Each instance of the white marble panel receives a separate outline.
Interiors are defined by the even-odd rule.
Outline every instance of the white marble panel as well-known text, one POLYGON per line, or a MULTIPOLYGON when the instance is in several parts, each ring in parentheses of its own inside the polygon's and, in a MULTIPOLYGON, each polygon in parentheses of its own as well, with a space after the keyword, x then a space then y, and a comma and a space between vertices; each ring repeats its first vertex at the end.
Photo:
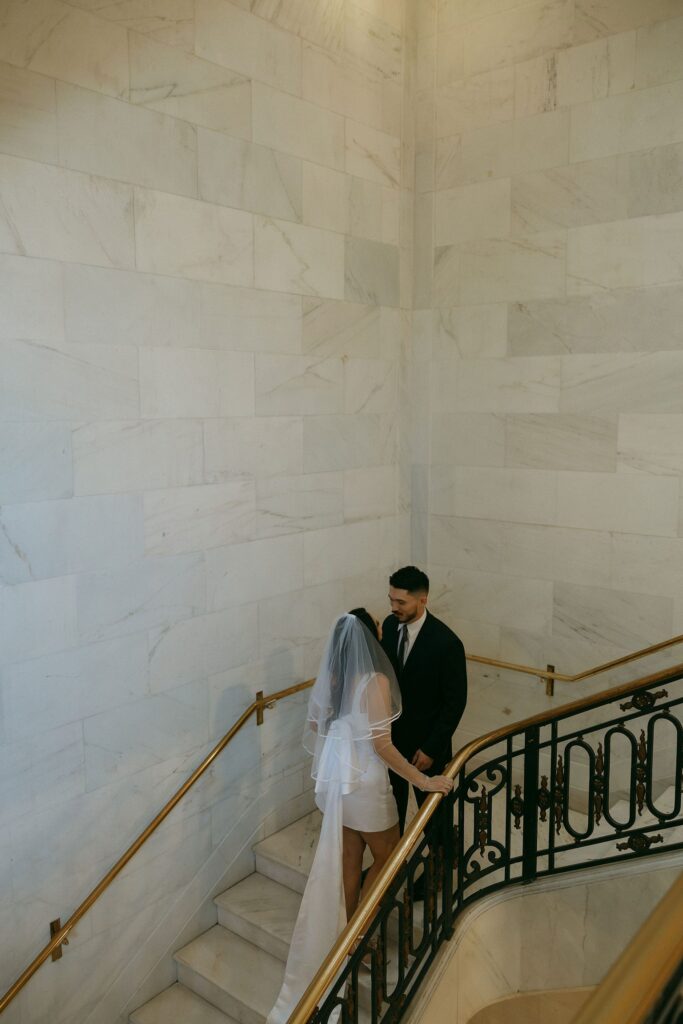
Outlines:
POLYGON ((142 416, 150 418, 177 417, 213 417, 254 414, 254 362, 251 353, 218 351, 202 349, 149 349, 140 349, 140 387, 142 416))
POLYGON ((385 360, 372 360, 350 359, 344 366, 344 411, 350 415, 369 413, 392 413, 397 406, 397 374, 395 364, 385 360))
POLYGON ((235 285, 253 285, 253 227, 251 214, 181 197, 147 190, 135 189, 135 244, 138 269, 235 285))
POLYGON ((394 136, 347 118, 345 125, 345 171, 381 185, 396 187, 400 184, 400 140, 394 136))
POLYGON ((54 579, 23 583, 12 586, 0 585, 0 664, 5 665, 74 647, 77 641, 74 577, 67 576, 54 579))
POLYGON ((547 54, 514 65, 514 108, 516 117, 527 117, 552 111, 557 108, 557 53, 553 51, 547 54))
MULTIPOLYGON (((457 28, 445 31, 441 27, 437 34, 420 41, 423 51, 427 44, 431 43, 432 54, 435 49, 436 65, 436 82, 438 86, 448 85, 464 77, 464 34, 458 26, 457 28)), ((423 88, 431 87, 433 83, 433 66, 429 68, 431 75, 425 77, 423 88)), ((418 47, 418 54, 421 55, 421 51, 418 47)))
POLYGON ((239 138, 248 139, 251 135, 251 83, 246 77, 184 52, 176 46, 167 46, 136 33, 130 33, 130 103, 152 108, 170 116, 228 133, 239 138))
MULTIPOLYGON (((499 572, 501 564, 503 525, 497 522, 448 516, 435 515, 430 517, 430 561, 436 565, 457 569, 474 570, 488 572, 499 572)), ((527 576, 539 575, 531 572, 527 576)))
POLYGON ((636 85, 640 88, 656 85, 666 82, 683 79, 683 17, 680 16, 669 20, 661 21, 641 28, 637 34, 637 64, 636 85))
POLYGON ((627 169, 628 179, 628 216, 637 216, 642 214, 676 212, 683 208, 683 143, 669 146, 659 147, 643 152, 625 155, 620 158, 627 169), (653 182, 658 184, 653 189, 653 182))
POLYGON ((276 355, 257 355, 255 369, 255 394, 256 412, 257 416, 308 415, 342 412, 344 408, 345 376, 341 359, 312 356, 276 355))
POLYGON ((202 427, 200 422, 189 420, 157 420, 146 422, 107 422, 84 425, 75 429, 73 436, 74 489, 76 494, 98 494, 145 490, 163 487, 185 486, 202 481, 202 427))
POLYGON ((32 70, 46 76, 66 81, 115 96, 126 97, 128 88, 128 46, 126 29, 56 0, 41 0, 28 4, 18 0, 7 0, 0 13, 0 59, 32 70))
POLYGON ((458 301, 456 296, 451 295, 444 300, 442 283, 437 277, 437 264, 433 244, 434 222, 434 194, 429 192, 416 198, 414 204, 414 224, 412 252, 410 257, 414 280, 412 290, 407 293, 412 296, 411 301, 414 308, 431 308, 434 303, 451 305, 458 301))
POLYGON ((639 150, 683 141, 683 128, 680 117, 680 110, 683 103, 683 80, 608 98, 591 103, 581 104, 572 111, 570 154, 572 162, 639 150))
POLYGON ((440 411, 447 411, 452 407, 455 393, 455 403, 459 412, 526 413, 550 413, 559 411, 560 391, 560 360, 555 357, 503 359, 466 359, 457 364, 454 393, 448 378, 442 375, 436 382, 436 404, 440 411))
POLYGON ((345 150, 344 133, 344 120, 340 115, 324 110, 312 103, 298 99, 255 82, 252 95, 253 111, 253 140, 276 150, 340 170, 344 169, 345 150))
POLYGON ((208 740, 208 699, 206 683, 202 680, 156 695, 147 697, 130 706, 112 709, 90 717, 84 723, 86 781, 87 789, 91 791, 165 760, 171 750, 175 753, 189 752, 208 740))
POLYGON ((457 355, 467 358, 491 358, 502 357, 507 354, 507 331, 508 309, 507 304, 501 303, 438 309, 435 313, 435 327, 434 350, 435 358, 442 359, 457 355))
POLYGON ((486 466, 503 466, 505 459, 505 416, 488 413, 469 412, 457 413, 435 411, 432 417, 431 460, 434 464, 486 466))
POLYGON ((400 239, 401 194, 397 189, 381 186, 360 178, 350 178, 349 210, 349 231, 352 235, 398 246, 400 239))
MULTIPOLYGON (((257 621, 256 604, 245 604, 245 593, 242 599, 232 601, 228 611, 220 610, 149 631, 149 680, 152 693, 164 692, 250 662, 257 657, 257 621)), ((217 605, 218 610, 226 606, 217 605)))
POLYGON ((504 178, 515 174, 567 164, 569 149, 569 118, 567 110, 558 110, 534 116, 487 126, 466 132, 462 135, 438 139, 436 146, 436 185, 438 189, 455 187, 462 184, 492 178, 504 178))
MULTIPOLYGON (((214 550, 207 565, 207 602, 209 609, 214 610, 240 606, 247 602, 266 598, 303 588, 303 540, 299 534, 255 541, 245 544, 237 544, 214 550)), ((244 657, 240 663, 249 660, 244 657)))
POLYGON ((396 307, 399 303, 399 251, 398 247, 365 239, 347 238, 345 248, 345 297, 348 301, 396 307))
POLYGON ((0 502, 40 501, 69 497, 73 492, 73 471, 71 445, 71 429, 67 424, 47 423, 4 423, 0 434, 0 502))
POLYGON ((203 613, 205 609, 205 569, 203 555, 193 554, 166 558, 146 559, 122 570, 84 574, 76 577, 79 636, 83 642, 93 642, 163 626, 203 613))
POLYGON ((586 294, 608 288, 637 287, 676 282, 683 280, 683 260, 680 255, 683 244, 683 212, 643 217, 601 225, 593 225, 569 229, 567 241, 567 290, 569 294, 586 294))
POLYGON ((385 314, 394 311, 381 310, 375 306, 304 298, 303 303, 303 318, 302 343, 304 351, 325 355, 377 358, 382 355, 383 325, 385 314))
POLYGON ((41 258, 54 258, 67 262, 84 262, 96 265, 130 267, 134 266, 134 248, 132 194, 129 186, 50 166, 3 155, 0 159, 0 199, 3 206, 0 215, 0 251, 24 255, 35 255, 41 258))
POLYGON ((231 138, 221 133, 200 129, 198 134, 199 148, 199 196, 210 202, 300 222, 302 215, 302 173, 301 160, 240 139, 231 138))
POLYGON ((592 636, 601 641, 611 643, 627 649, 638 649, 671 636, 673 629, 673 603, 672 598, 620 592, 599 588, 557 582, 554 589, 552 630, 554 634, 567 637, 580 636, 592 636))
POLYGON ((444 572, 440 597, 441 602, 446 601, 457 619, 461 616, 469 620, 486 622, 496 625, 529 630, 534 632, 549 633, 551 624, 553 583, 548 581, 507 577, 497 573, 489 573, 461 567, 444 572))
POLYGON ((559 105, 568 106, 603 99, 609 96, 627 92, 635 87, 636 59, 636 32, 626 32, 613 35, 582 45, 562 50, 557 54, 557 97, 559 105))
POLYGON ((346 4, 344 34, 345 51, 348 58, 364 70, 376 77, 398 80, 401 74, 402 64, 402 40, 400 30, 360 5, 351 1, 346 4))
POLYGON ((575 529, 566 529, 550 526, 535 526, 504 523, 501 528, 501 571, 507 575, 528 577, 573 583, 588 583, 595 586, 608 587, 611 582, 611 537, 609 533, 575 529))
POLYGON ((360 520, 378 518, 389 514, 395 509, 396 491, 396 470, 394 466, 367 467, 345 471, 343 479, 344 511, 344 522, 352 522, 360 520))
POLYGON ((0 354, 0 394, 1 418, 19 421, 34 420, 98 420, 126 417, 137 417, 139 413, 139 394, 137 352, 133 348, 72 345, 57 347, 39 343, 5 341, 0 354))
POLYGON ((300 417, 273 417, 259 418, 231 418, 206 420, 204 424, 204 474, 206 483, 220 483, 241 475, 260 477, 303 472, 303 427, 300 417))
POLYGON ((619 416, 618 427, 618 461, 620 470, 669 475, 683 475, 683 414, 659 415, 655 414, 645 415, 625 413, 619 416))
POLYGON ((331 624, 345 610, 341 582, 332 583, 291 592, 287 597, 278 596, 259 601, 259 638, 261 658, 278 657, 285 662, 292 656, 297 657, 301 648, 306 659, 309 651, 320 660, 323 648, 323 639, 327 637, 331 624))
POLYGON ((29 338, 34 341, 62 341, 64 337, 64 322, 62 288, 62 269, 59 264, 40 259, 33 259, 22 256, 2 255, 0 259, 0 338, 29 338))
POLYGON ((317 531, 307 532, 304 536, 304 581, 307 586, 329 583, 378 567, 378 520, 370 520, 317 531))
POLYGON ((629 176, 627 164, 614 156, 516 177, 512 184, 512 224, 514 234, 525 234, 565 227, 574 227, 606 221, 616 221, 629 217, 629 176))
POLYGON ((64 302, 66 339, 71 342, 93 344, 179 346, 186 347, 199 344, 199 287, 194 283, 171 278, 74 264, 64 266, 64 302))
POLYGON ((195 7, 195 50, 198 56, 289 93, 301 94, 302 44, 300 39, 275 27, 267 22, 220 0, 197 0, 195 7))
POLYGON ((5 153, 46 162, 57 162, 58 153, 55 90, 55 82, 32 72, 6 64, 0 64, 0 150, 5 153))
POLYGON ((65 83, 57 83, 57 110, 59 129, 59 162, 68 168, 170 192, 193 196, 197 195, 197 142, 195 129, 184 122, 65 83), (116 138, 116 147, 111 146, 112 138, 116 138))
POLYGON ((238 478, 223 484, 194 486, 148 493, 144 495, 144 516, 145 546, 148 556, 168 555, 205 550, 249 539, 253 535, 254 525, 255 490, 254 480, 238 478))
POLYGON ((436 87, 436 136, 441 138, 484 127, 488 125, 512 120, 514 116, 514 92, 515 88, 514 71, 509 67, 474 75, 448 85, 436 87))
POLYGON ((675 17, 680 14, 679 0, 651 0, 645 5, 638 0, 577 0, 576 11, 575 42, 581 42, 624 31, 675 17))
POLYGON ((394 428, 378 413, 354 416, 333 416, 305 417, 304 422, 304 472, 309 473, 358 468, 392 463, 395 443, 394 428))
POLYGON ((255 280, 257 287, 279 291, 284 291, 307 295, 319 295, 332 298, 344 298, 344 238, 333 232, 264 217, 255 216, 255 280))
POLYGON ((29 818, 52 806, 59 806, 84 792, 85 786, 82 726, 80 722, 47 731, 35 737, 27 737, 0 746, 0 799, 6 824, 21 817, 29 818))
POLYGON ((350 227, 350 196, 351 180, 345 173, 304 161, 303 168, 303 223, 346 234, 350 227))
POLYGON ((645 289, 598 292, 588 296, 542 302, 516 303, 509 308, 509 342, 511 355, 551 353, 647 352, 681 348, 683 344, 683 287, 674 285, 645 289))
POLYGON ((11 740, 39 734, 73 723, 80 725, 80 720, 110 708, 124 705, 143 696, 148 689, 148 655, 147 638, 144 633, 36 658, 7 668, 3 673, 1 683, 6 735, 11 740))
POLYGON ((204 283, 201 288, 200 334, 202 347, 253 352, 287 352, 296 353, 301 350, 302 316, 301 297, 204 283))
MULTIPOLYGON (((503 468, 438 466, 432 469, 432 499, 431 510, 433 514, 529 523, 547 524, 556 521, 558 474, 532 470, 516 470, 503 468)), ((566 525, 586 525, 570 523, 566 525)))
POLYGON ((343 505, 343 478, 340 472, 321 472, 292 476, 273 476, 267 479, 259 479, 256 483, 256 520, 255 535, 261 538, 276 537, 299 532, 321 529, 341 524, 344 518, 343 505))
POLYGON ((606 472, 615 471, 617 467, 617 425, 615 419, 605 419, 595 416, 565 414, 553 415, 532 415, 510 415, 506 422, 505 453, 505 465, 511 467, 606 472))
POLYGON ((143 551, 142 504, 138 496, 113 496, 36 502, 23 504, 6 504, 0 508, 0 580, 6 583, 18 583, 81 572, 122 566, 140 557, 143 551))
POLYGON ((462 244, 460 258, 460 295, 462 304, 544 298, 563 295, 565 291, 565 235, 560 232, 546 232, 519 239, 474 240, 462 244))
POLYGON ((374 78, 348 61, 344 54, 311 46, 305 44, 303 51, 303 98, 338 114, 349 117, 380 130, 389 132, 398 127, 386 107, 385 95, 390 83, 374 78))
POLYGON ((612 537, 612 573, 611 586, 618 590, 643 594, 652 593, 669 596, 679 601, 683 595, 683 538, 673 539, 614 533, 612 537))
POLYGON ((562 359, 562 389, 560 401, 560 411, 593 415, 596 409, 600 409, 601 415, 610 415, 627 410, 631 413, 683 413, 683 395, 678 385, 683 364, 683 352, 628 353, 621 355, 586 355, 568 356, 562 359))
POLYGON ((435 210, 435 244, 440 246, 474 239, 506 237, 510 232, 511 184, 510 179, 500 179, 437 192, 435 210))
POLYGON ((572 528, 675 537, 678 532, 678 479, 663 477, 643 477, 633 474, 612 474, 567 472, 558 474, 556 523, 572 528))
POLYGON ((305 39, 332 50, 340 49, 343 42, 343 20, 344 0, 320 0, 315 4, 311 4, 306 0, 291 0, 286 5, 274 0, 241 0, 244 6, 258 16, 266 18, 286 31, 300 35, 305 39))
POLYGON ((71 6, 76 6, 95 12, 98 16, 119 24, 139 34, 148 36, 169 45, 179 47, 190 52, 194 42, 194 0, 103 0, 69 0, 71 6))
POLYGON ((520 8, 483 16, 467 28, 465 52, 465 74, 472 74, 492 68, 527 60, 550 50, 565 47, 571 43, 574 17, 574 4, 569 0, 543 0, 543 2, 528 3, 520 8))

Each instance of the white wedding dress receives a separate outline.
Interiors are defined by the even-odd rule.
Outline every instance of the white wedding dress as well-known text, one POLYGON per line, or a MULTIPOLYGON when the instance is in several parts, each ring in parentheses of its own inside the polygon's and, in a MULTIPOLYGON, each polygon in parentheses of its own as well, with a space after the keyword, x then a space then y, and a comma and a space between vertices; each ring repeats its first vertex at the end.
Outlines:
POLYGON ((398 822, 398 814, 385 762, 376 753, 373 743, 373 727, 368 716, 368 688, 374 690, 375 674, 368 673, 353 684, 353 693, 349 711, 332 722, 322 744, 318 744, 314 775, 316 804, 323 813, 321 833, 293 934, 283 984, 277 1001, 267 1020, 267 1024, 285 1024, 329 951, 346 924, 342 868, 342 826, 365 832, 383 831, 398 822))

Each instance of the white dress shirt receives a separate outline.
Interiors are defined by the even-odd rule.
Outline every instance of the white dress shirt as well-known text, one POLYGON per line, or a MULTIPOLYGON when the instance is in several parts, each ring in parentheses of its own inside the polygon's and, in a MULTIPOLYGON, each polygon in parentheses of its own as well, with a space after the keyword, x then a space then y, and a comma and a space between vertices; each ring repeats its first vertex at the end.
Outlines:
POLYGON ((398 645, 400 648, 401 636, 401 630, 407 629, 407 636, 405 649, 404 653, 403 664, 407 661, 409 654, 413 647, 419 633, 426 620, 427 612, 425 608, 421 617, 406 624, 401 624, 398 637, 398 645))

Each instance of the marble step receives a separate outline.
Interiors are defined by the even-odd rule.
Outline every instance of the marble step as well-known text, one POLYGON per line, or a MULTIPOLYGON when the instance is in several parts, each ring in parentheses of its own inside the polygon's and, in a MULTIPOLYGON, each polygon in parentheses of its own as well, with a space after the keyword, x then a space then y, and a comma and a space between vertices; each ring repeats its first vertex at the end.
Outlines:
POLYGON ((170 987, 135 1011, 130 1017, 131 1024, 237 1024, 234 1020, 179 983, 170 987))
POLYGON ((258 873, 299 893, 303 893, 314 855, 320 830, 321 818, 320 812, 314 811, 254 846, 256 869, 258 873))
POLYGON ((294 925, 301 901, 300 893, 262 874, 256 872, 220 895, 214 901, 217 907, 219 924, 281 960, 286 961, 294 925))
POLYGON ((179 981, 213 1006, 242 1024, 262 1024, 276 1000, 283 979, 284 965, 280 959, 220 925, 216 925, 201 935, 175 954, 179 981))

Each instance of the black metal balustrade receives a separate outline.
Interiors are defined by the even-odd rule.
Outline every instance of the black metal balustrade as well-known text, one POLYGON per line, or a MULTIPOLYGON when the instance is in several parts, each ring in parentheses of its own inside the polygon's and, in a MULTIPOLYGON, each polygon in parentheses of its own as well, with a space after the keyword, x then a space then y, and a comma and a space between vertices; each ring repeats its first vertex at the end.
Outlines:
MULTIPOLYGON (((476 752, 476 763, 465 761, 456 775, 454 792, 441 802, 426 831, 396 875, 368 928, 309 1021, 357 1024, 360 1012, 374 1024, 399 1021, 443 942, 452 936, 457 916, 474 901, 508 885, 528 883, 539 877, 683 850, 681 788, 683 781, 683 673, 679 672, 657 677, 656 686, 641 684, 576 709, 571 706, 542 722, 510 734, 476 752), (424 876, 425 899, 415 900, 415 883, 424 876)), ((680 1019, 681 975, 662 996, 660 1009, 648 1019, 648 1024, 669 1024, 680 1019)))

